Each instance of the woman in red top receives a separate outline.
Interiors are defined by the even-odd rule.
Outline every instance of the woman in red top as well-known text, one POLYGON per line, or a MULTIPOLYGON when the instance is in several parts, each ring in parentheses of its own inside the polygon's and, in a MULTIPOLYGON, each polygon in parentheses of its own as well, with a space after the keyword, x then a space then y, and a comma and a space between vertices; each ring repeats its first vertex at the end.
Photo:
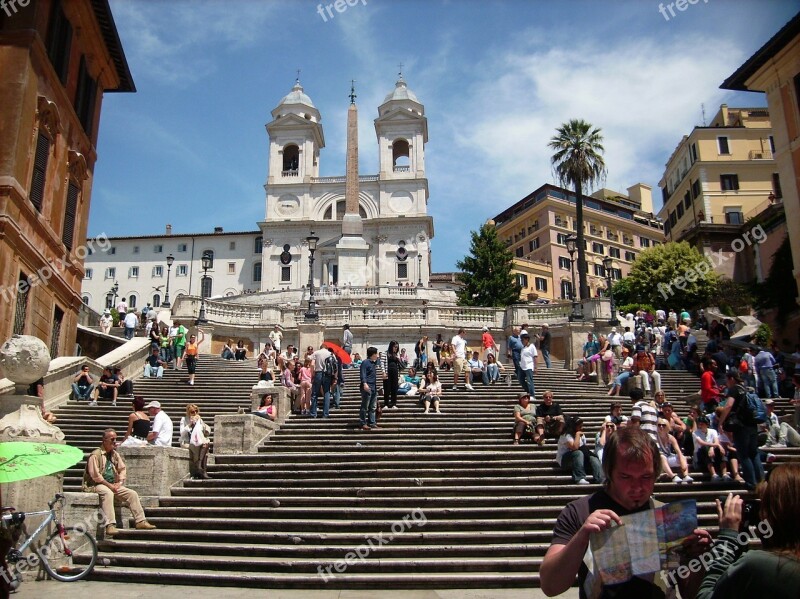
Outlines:
POLYGON ((720 398, 720 392, 719 388, 716 384, 714 377, 714 373, 716 369, 716 364, 713 359, 706 357, 701 362, 702 375, 701 376, 701 388, 700 393, 705 413, 709 415, 716 407, 720 398))

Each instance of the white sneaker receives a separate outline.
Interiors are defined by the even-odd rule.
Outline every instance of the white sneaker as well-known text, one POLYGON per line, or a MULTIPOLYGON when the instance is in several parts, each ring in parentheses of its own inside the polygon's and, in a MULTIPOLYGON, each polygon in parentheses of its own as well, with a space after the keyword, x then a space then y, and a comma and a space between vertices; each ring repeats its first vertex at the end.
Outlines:
POLYGON ((727 482, 732 480, 732 477, 727 473, 722 476, 722 480, 727 482))
POLYGON ((679 484, 683 482, 683 480, 680 476, 676 475, 675 475, 672 480, 673 483, 675 483, 679 484))
POLYGON ((116 407, 117 406, 117 402, 115 401, 112 402, 112 407, 116 407))
POLYGON ((684 483, 688 483, 686 484, 692 483, 694 482, 693 478, 688 475, 682 479, 684 483))
POLYGON ((424 412, 424 414, 429 414, 429 410, 427 408, 424 412))
POLYGON ((779 442, 772 445, 771 446, 772 449, 778 448, 779 449, 787 448, 787 444, 779 442))
POLYGON ((471 384, 470 385, 469 383, 465 385, 465 388, 470 391, 474 391, 474 389, 471 384))
POLYGON ((717 474, 714 474, 711 478, 711 482, 719 482, 723 479, 717 474))
POLYGON ((394 405, 390 408, 395 410, 398 409, 398 406, 396 405, 394 405))
POLYGON ((591 484, 585 477, 577 482, 578 485, 587 485, 591 484))
POLYGON ((88 404, 90 406, 96 406, 99 404, 95 401, 93 401, 88 404))
POLYGON ((437 414, 441 414, 442 413, 438 408, 435 413, 437 414))

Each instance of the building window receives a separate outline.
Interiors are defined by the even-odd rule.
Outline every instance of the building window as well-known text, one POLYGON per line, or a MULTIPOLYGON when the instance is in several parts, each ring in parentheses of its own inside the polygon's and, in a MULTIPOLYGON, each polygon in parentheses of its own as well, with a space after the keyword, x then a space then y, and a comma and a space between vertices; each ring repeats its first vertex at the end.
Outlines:
POLYGON ((604 245, 600 243, 594 242, 592 244, 592 251, 595 253, 600 254, 604 254, 604 245))
POLYGON ((408 264, 404 262, 397 262, 397 280, 404 280, 408 278, 408 264))
POLYGON ((621 254, 619 248, 614 247, 610 247, 609 250, 609 256, 613 258, 619 259, 621 254))
POLYGON ((571 267, 571 263, 569 258, 561 256, 560 256, 558 260, 559 267, 560 269, 569 271, 571 267))
POLYGON ((90 300, 89 296, 83 296, 82 298, 82 302, 86 305, 88 306, 90 300))
POLYGON ((684 214, 684 210, 683 205, 682 203, 678 203, 676 209, 677 219, 681 219, 684 214))
POLYGON ((229 241, 229 250, 231 251, 235 251, 236 249, 236 243, 235 241, 231 241, 230 243, 229 241))
POLYGON ((30 290, 30 286, 28 282, 28 277, 24 273, 20 272, 17 287, 16 306, 14 319, 13 334, 24 334, 26 321, 28 302, 28 298, 30 290))
POLYGON ((137 266, 133 266, 129 268, 128 278, 138 278, 139 274, 139 267, 137 266))
POLYGON ((776 199, 782 198, 782 191, 780 181, 779 173, 772 173, 772 180, 773 192, 776 199))
POLYGON ((201 297, 206 298, 210 298, 212 291, 212 278, 207 276, 201 277, 201 297))
POLYGON ((139 254, 140 250, 140 248, 137 244, 137 246, 133 246, 132 254, 139 254))
POLYGON ((185 264, 181 264, 176 267, 176 276, 187 276, 188 272, 188 266, 185 264))
POLYGON ((739 225, 743 224, 744 221, 742 212, 737 209, 730 210, 725 208, 725 220, 726 224, 739 225))
POLYGON ((261 254, 263 251, 263 236, 259 236, 255 238, 254 243, 254 254, 261 254))
POLYGON ((160 294, 154 294, 152 300, 152 306, 156 308, 160 307, 161 303, 161 298, 160 294))
POLYGON ((770 149, 774 158, 775 150, 774 137, 771 135, 768 137, 770 149))
POLYGON ((692 183, 692 195, 694 199, 696 199, 700 196, 701 192, 700 183, 699 179, 692 183))
POLYGON ((131 294, 128 299, 128 307, 133 311, 136 307, 137 303, 137 299, 136 295, 131 294))
POLYGON ((605 277, 605 270, 603 266, 601 265, 595 264, 594 267, 594 275, 600 277, 605 277))
POLYGON ((158 265, 160 266, 154 266, 152 269, 152 277, 154 278, 158 278, 163 277, 163 266, 158 265))
POLYGON ((671 211, 669 217, 669 222, 671 227, 674 227, 677 223, 677 219, 675 211, 671 211))
POLYGON ((92 279, 93 271, 93 269, 91 268, 87 268, 85 271, 84 279, 92 279))
POLYGON ((518 273, 516 273, 515 276, 516 282, 522 289, 526 289, 528 286, 528 278, 526 274, 518 273))
POLYGON ((295 176, 298 174, 299 164, 299 149, 297 145, 291 144, 283 147, 283 164, 282 175, 287 176, 295 176))
POLYGON ((109 249, 109 254, 111 255, 115 255, 116 253, 116 247, 112 247, 110 248, 109 249))
POLYGON ((41 213, 43 203, 45 188, 47 168, 50 150, 50 139, 44 134, 40 132, 37 138, 37 142, 34 160, 34 165, 30 189, 29 198, 37 210, 41 213))
POLYGON ((693 165, 698 159, 697 147, 696 143, 692 143, 690 146, 689 150, 690 160, 693 165))
POLYGON ((50 20, 47 44, 47 52, 51 63, 58 77, 62 84, 66 84, 69 68, 69 60, 72 37, 73 33, 71 24, 64 13, 60 2, 54 2, 50 20))
POLYGON ((739 189, 738 175, 734 174, 721 174, 720 177, 720 183, 722 191, 734 191, 739 189))
POLYGON ((524 254, 524 250, 522 246, 515 248, 515 256, 521 258, 522 258, 524 254))
POLYGON ((619 268, 612 268, 611 271, 611 276, 612 280, 621 280, 622 278, 622 270, 619 268))
POLYGON ((691 194, 690 190, 687 190, 685 195, 684 198, 684 202, 683 204, 685 209, 688 210, 691 206, 691 194))
POLYGON ((284 266, 282 267, 281 268, 281 279, 280 279, 282 283, 287 283, 291 281, 291 267, 289 266, 284 266))
POLYGON ((563 280, 560 285, 561 289, 561 299, 571 299, 572 295, 572 286, 570 281, 563 280))
POLYGON ((634 261, 636 257, 635 253, 630 251, 626 251, 625 254, 625 260, 630 262, 634 261))
POLYGON ((236 270, 236 264, 233 262, 229 262, 228 265, 228 274, 235 274, 236 270))
POLYGON ((730 153, 729 149, 728 136, 717 136, 718 146, 718 151, 720 155, 729 155, 730 153))
POLYGON ((54 359, 54 358, 58 357, 60 344, 61 331, 64 315, 64 311, 55 305, 51 334, 50 356, 54 359))
POLYGON ((560 245, 566 245, 566 241, 567 235, 562 233, 558 233, 557 236, 557 241, 556 243, 560 245))
POLYGON ((256 262, 253 266, 253 282, 261 282, 262 276, 262 262, 256 262))
POLYGON ((115 267, 109 267, 105 269, 105 274, 104 278, 107 279, 115 279, 116 277, 116 271, 115 267))
POLYGON ((179 243, 181 244, 178 244, 177 249, 178 252, 186 252, 187 250, 187 244, 183 243, 179 243))
POLYGON ((548 288, 547 283, 547 279, 539 277, 535 277, 535 287, 536 291, 543 292, 547 292, 548 288))
POLYGON ((68 183, 67 197, 62 234, 62 240, 67 250, 71 250, 73 246, 74 234, 78 204, 80 195, 80 187, 71 181, 68 183))
POLYGON ((163 245, 159 244, 155 244, 157 245, 154 245, 154 253, 163 253, 163 245))
POLYGON ((530 243, 529 244, 529 251, 533 251, 539 248, 540 246, 540 241, 538 237, 528 242, 530 243))
POLYGON ((644 237, 640 237, 640 247, 647 248, 651 247, 651 240, 648 238, 644 237))
POLYGON ((97 92, 97 84, 89 72, 86 63, 85 56, 82 56, 80 61, 78 79, 74 105, 77 115, 87 136, 91 138, 97 92))

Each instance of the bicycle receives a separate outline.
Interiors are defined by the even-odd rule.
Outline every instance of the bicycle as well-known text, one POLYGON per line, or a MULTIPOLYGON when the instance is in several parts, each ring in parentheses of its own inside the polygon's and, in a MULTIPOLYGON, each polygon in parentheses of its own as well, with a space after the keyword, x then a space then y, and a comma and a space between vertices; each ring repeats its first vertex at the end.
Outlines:
POLYGON ((15 590, 22 582, 22 572, 37 567, 40 561, 44 569, 53 579, 63 582, 71 582, 83 579, 91 573, 97 561, 98 551, 96 540, 82 526, 64 526, 63 521, 63 509, 57 514, 56 504, 63 505, 64 495, 57 493, 52 501, 48 503, 49 511, 17 512, 12 507, 2 507, 2 527, 9 530, 12 546, 6 555, 7 567, 1 575, 15 590), (56 522, 56 530, 48 536, 45 544, 31 547, 34 541, 52 522, 56 522), (30 516, 46 516, 33 533, 29 535, 24 522, 30 516), (30 548, 31 552, 24 554, 30 548))

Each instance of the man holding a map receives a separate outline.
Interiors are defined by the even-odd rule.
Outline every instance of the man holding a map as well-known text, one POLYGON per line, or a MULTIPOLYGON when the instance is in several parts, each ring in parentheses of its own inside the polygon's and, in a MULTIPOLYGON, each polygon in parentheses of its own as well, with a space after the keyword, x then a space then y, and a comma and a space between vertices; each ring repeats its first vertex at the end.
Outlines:
MULTIPOLYGON (((558 517, 554 530, 554 536, 540 569, 541 588, 547 596, 554 596, 564 592, 573 584, 578 574, 581 599, 593 599, 605 597, 656 599, 676 597, 675 589, 667 586, 658 571, 677 566, 675 548, 680 547, 680 560, 685 562, 709 548, 712 536, 706 531, 697 528, 696 506, 671 504, 665 507, 651 496, 661 469, 660 455, 654 440, 638 427, 623 427, 607 442, 603 457, 603 468, 606 479, 603 489, 568 504, 558 517)), ((692 597, 703 576, 697 573, 677 582, 683 597, 692 597)))

